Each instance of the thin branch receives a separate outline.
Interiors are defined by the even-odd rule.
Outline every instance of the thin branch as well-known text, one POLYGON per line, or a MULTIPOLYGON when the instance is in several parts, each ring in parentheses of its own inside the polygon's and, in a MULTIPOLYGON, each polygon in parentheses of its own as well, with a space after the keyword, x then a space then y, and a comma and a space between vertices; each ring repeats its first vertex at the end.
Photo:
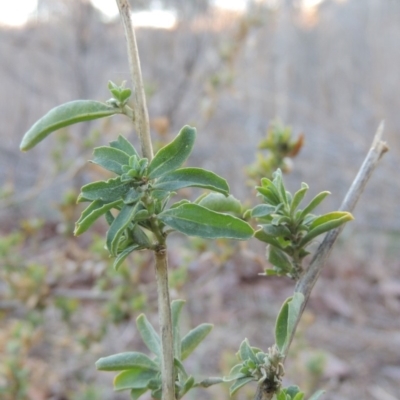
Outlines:
POLYGON ((162 400, 175 400, 175 384, 174 367, 173 340, 172 323, 170 301, 168 281, 168 266, 166 250, 165 248, 155 252, 156 264, 156 274, 158 297, 158 307, 159 315, 160 331, 162 346, 162 358, 161 363, 162 369, 162 400))
POLYGON ((149 162, 153 157, 153 151, 150 133, 149 119, 143 83, 138 50, 135 33, 133 27, 131 17, 131 12, 128 0, 116 0, 121 18, 123 22, 127 44, 128 55, 131 75, 133 86, 134 110, 134 116, 133 120, 139 136, 143 157, 149 158, 149 162))
MULTIPOLYGON (((343 201, 340 210, 351 212, 353 211, 367 183, 378 164, 381 158, 388 150, 386 143, 381 140, 384 128, 384 122, 382 121, 378 128, 371 147, 359 171, 343 201)), ((295 292, 299 292, 303 294, 305 299, 296 322, 295 328, 291 334, 290 340, 285 352, 286 356, 295 333, 298 324, 314 286, 318 279, 326 261, 338 236, 342 231, 345 225, 333 230, 328 232, 315 254, 308 268, 298 282, 295 288, 295 292)))

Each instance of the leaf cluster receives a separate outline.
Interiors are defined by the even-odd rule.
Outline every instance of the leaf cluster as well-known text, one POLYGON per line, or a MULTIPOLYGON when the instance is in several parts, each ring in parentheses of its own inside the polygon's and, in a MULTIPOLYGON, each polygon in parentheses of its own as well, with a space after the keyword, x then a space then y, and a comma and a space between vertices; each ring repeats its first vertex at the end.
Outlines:
POLYGON ((320 193, 314 197, 308 205, 301 209, 299 207, 309 188, 306 183, 302 183, 300 189, 293 195, 285 189, 282 177, 282 172, 278 169, 273 176, 273 180, 266 178, 261 179, 261 186, 256 187, 258 194, 262 199, 263 203, 247 211, 246 215, 257 219, 260 223, 259 228, 255 233, 255 237, 269 245, 268 254, 268 259, 274 268, 266 270, 266 275, 284 275, 298 279, 303 270, 302 261, 309 253, 306 249, 316 237, 333 229, 353 219, 351 213, 337 211, 318 216, 311 213, 330 193, 326 191, 320 193))
MULTIPOLYGON (((121 353, 98 359, 96 363, 97 369, 103 371, 116 371, 120 372, 114 377, 114 389, 118 391, 123 390, 130 390, 132 400, 137 399, 147 391, 151 391, 152 398, 161 399, 162 393, 161 368, 161 361, 162 354, 160 337, 145 315, 141 314, 136 321, 137 328, 146 346, 156 356, 152 358, 143 353, 137 352, 131 352, 121 353)), ((213 326, 205 323, 199 325, 182 337, 180 333, 179 324, 182 309, 185 302, 182 300, 176 300, 171 303, 172 320, 172 324, 174 336, 174 356, 175 378, 175 387, 176 399, 180 399, 190 390, 201 384, 201 382, 197 382, 193 376, 188 374, 182 362, 192 353, 211 331, 213 326)))
POLYGON ((133 251, 147 248, 155 250, 160 246, 164 245, 167 234, 175 230, 188 235, 209 238, 221 237, 244 240, 252 236, 253 230, 246 222, 228 213, 241 207, 237 200, 228 195, 229 187, 226 180, 210 171, 199 168, 180 168, 192 151, 195 138, 195 129, 185 125, 173 141, 160 149, 151 162, 139 156, 134 146, 121 136, 107 146, 95 148, 92 162, 118 175, 116 178, 90 183, 82 187, 77 201, 91 203, 83 212, 76 224, 75 235, 83 234, 99 217, 104 215, 110 226, 107 233, 106 244, 111 256, 115 257, 114 268, 118 268, 127 256, 133 251), (194 203, 184 200, 167 207, 169 201, 176 191, 188 187, 195 187, 207 189, 217 193, 202 196, 194 203))

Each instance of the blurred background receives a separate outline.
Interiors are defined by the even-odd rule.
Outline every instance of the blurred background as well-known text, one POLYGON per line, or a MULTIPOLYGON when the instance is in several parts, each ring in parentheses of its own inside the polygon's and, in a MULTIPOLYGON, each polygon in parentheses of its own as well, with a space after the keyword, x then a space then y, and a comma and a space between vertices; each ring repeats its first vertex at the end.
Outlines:
MULTIPOLYGON (((310 185, 310 197, 325 189, 333 193, 320 208, 321 213, 338 208, 367 152, 380 121, 385 120, 384 138, 391 148, 373 176, 354 213, 356 220, 347 226, 313 294, 287 368, 287 380, 309 391, 325 387, 327 400, 350 399, 392 400, 400 398, 400 181, 399 177, 400 87, 400 3, 395 0, 131 0, 155 148, 171 140, 185 123, 197 126, 198 139, 189 164, 213 170, 227 179, 234 195, 246 204, 256 204, 250 171, 263 154, 258 146, 274 122, 290 126, 294 140, 305 141, 284 178, 292 192, 304 181, 310 185)), ((116 274, 103 247, 104 224, 76 239, 71 234, 82 207, 74 204, 81 185, 95 179, 104 179, 103 173, 87 163, 93 148, 113 140, 119 133, 138 143, 129 123, 122 116, 78 125, 58 132, 26 154, 19 152, 19 142, 28 128, 52 107, 76 99, 108 100, 107 81, 130 81, 123 29, 113 0, 17 0, 0 3, 0 328, 0 399, 35 399, 128 399, 129 393, 112 393, 112 373, 96 373, 93 363, 103 355, 144 348, 133 321, 143 311, 156 323, 156 297, 151 255, 138 253, 116 274)), ((202 322, 215 323, 214 331, 198 350, 188 369, 201 377, 228 374, 240 342, 247 336, 252 345, 265 349, 272 344, 273 323, 282 302, 293 290, 292 280, 258 277, 267 266, 264 247, 252 242, 246 244, 185 240, 176 235, 171 244, 171 273, 172 297, 187 299, 184 330, 202 322)), ((188 399, 228 399, 228 389, 222 386, 190 393, 188 399)), ((255 388, 247 385, 235 399, 251 399, 255 388)))

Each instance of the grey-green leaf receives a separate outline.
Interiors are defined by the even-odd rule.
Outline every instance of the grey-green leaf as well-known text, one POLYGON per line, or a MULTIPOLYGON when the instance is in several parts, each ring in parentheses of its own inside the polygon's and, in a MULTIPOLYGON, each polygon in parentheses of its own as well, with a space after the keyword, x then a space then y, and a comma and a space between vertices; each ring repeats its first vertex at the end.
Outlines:
POLYGON ((121 182, 120 177, 103 181, 99 181, 87 184, 81 188, 81 192, 79 196, 77 201, 80 202, 100 200, 106 203, 113 202, 121 198, 127 194, 130 188, 129 183, 121 182))
POLYGON ((149 179, 157 178, 167 173, 178 169, 188 158, 192 150, 194 144, 196 133, 196 129, 185 125, 181 130, 175 139, 167 145, 159 150, 151 162, 148 168, 148 175, 149 179))
POLYGON ((181 342, 181 361, 187 358, 212 330, 213 326, 212 324, 203 323, 190 331, 189 333, 184 336, 181 342))
POLYGON ((153 370, 155 371, 159 371, 159 365, 148 357, 148 356, 142 353, 136 352, 126 352, 100 358, 96 363, 97 370, 106 371, 120 371, 136 367, 153 370))
POLYGON ((138 208, 139 204, 138 202, 136 205, 124 205, 124 206, 119 213, 112 223, 107 233, 106 240, 106 244, 109 251, 112 256, 116 256, 118 247, 119 240, 121 236, 124 231, 133 220, 138 208))
POLYGON ((242 363, 235 365, 230 371, 229 376, 223 377, 223 381, 226 382, 230 382, 237 379, 245 377, 244 376, 244 375, 241 371, 243 367, 243 364, 242 363))
POLYGON ((240 201, 231 195, 225 196, 220 193, 210 193, 205 196, 199 201, 196 203, 213 211, 218 212, 228 213, 241 214, 242 208, 240 201))
POLYGON ((316 237, 320 235, 338 227, 349 221, 353 220, 354 218, 351 213, 345 212, 333 212, 321 216, 315 219, 312 223, 308 232, 302 239, 299 245, 303 246, 308 243, 316 237))
POLYGON ((142 314, 136 319, 136 324, 142 339, 150 351, 151 351, 157 356, 161 359, 161 342, 159 336, 144 314, 142 314))
POLYGON ((150 381, 156 377, 158 372, 150 369, 146 369, 139 367, 135 367, 124 371, 118 374, 114 379, 114 390, 119 391, 119 390, 134 389, 142 389, 146 388, 150 381))
POLYGON ((297 319, 301 311, 301 308, 304 301, 304 295, 298 292, 295 292, 293 297, 288 298, 284 303, 279 313, 276 321, 275 330, 275 338, 276 344, 280 352, 284 353, 288 344, 291 335, 295 327, 297 319))
POLYGON ((233 216, 226 214, 218 213, 196 204, 182 204, 181 206, 167 210, 159 214, 158 218, 167 225, 181 232, 190 236, 197 236, 205 238, 226 238, 242 240, 248 239, 253 235, 253 230, 249 224, 233 216))
POLYGON ((318 206, 318 205, 331 193, 327 191, 323 191, 316 195, 306 207, 302 210, 298 219, 299 219, 300 222, 302 220, 318 206))
POLYGON ((272 205, 268 204, 262 204, 255 206, 251 211, 251 216, 254 218, 262 218, 270 215, 274 213, 276 209, 276 207, 272 205))
POLYGON ((116 270, 118 270, 129 254, 136 250, 141 248, 142 247, 138 244, 133 244, 125 249, 120 253, 118 255, 115 259, 113 263, 113 268, 116 270))
POLYGON ((270 246, 268 254, 268 259, 271 264, 277 267, 282 272, 287 273, 285 272, 290 272, 293 268, 293 267, 289 258, 283 251, 273 246, 270 246))
POLYGON ((239 354, 242 361, 251 360, 258 364, 258 360, 254 353, 253 352, 251 347, 249 343, 247 338, 242 341, 242 342, 239 349, 239 354))
POLYGON ((122 113, 120 109, 105 104, 100 102, 89 100, 78 100, 63 104, 52 109, 34 124, 25 134, 20 145, 21 151, 26 151, 32 148, 40 142, 51 133, 61 128, 80 122, 92 120, 111 116, 115 114, 122 113))
POLYGON ((129 156, 124 151, 111 147, 105 146, 94 148, 94 156, 92 162, 101 166, 106 169, 119 175, 123 174, 122 167, 124 165, 129 165, 129 156))
POLYGON ((105 203, 100 200, 95 200, 82 212, 81 216, 75 225, 74 235, 78 236, 86 231, 97 219, 108 211, 114 208, 122 203, 121 199, 110 203, 105 203))
POLYGON ((229 187, 226 180, 212 172, 199 168, 181 168, 163 175, 160 179, 159 178, 153 186, 156 189, 172 191, 187 187, 197 187, 212 190, 228 196, 229 191, 229 187))
POLYGON ((254 381, 254 378, 252 377, 244 377, 236 380, 236 381, 230 388, 230 396, 233 396, 240 388, 244 386, 248 383, 254 381))
POLYGON ((309 188, 307 184, 303 182, 301 185, 301 189, 298 190, 294 195, 291 203, 290 210, 291 215, 293 215, 299 205, 305 196, 309 188))
POLYGON ((129 156, 135 155, 139 160, 141 158, 140 157, 138 153, 134 147, 124 136, 120 135, 119 135, 118 139, 115 141, 110 142, 110 146, 114 148, 118 149, 124 152, 129 156))
POLYGON ((182 309, 186 301, 182 300, 174 300, 171 304, 172 323, 174 343, 174 353, 175 357, 179 360, 181 360, 181 342, 179 322, 182 309))

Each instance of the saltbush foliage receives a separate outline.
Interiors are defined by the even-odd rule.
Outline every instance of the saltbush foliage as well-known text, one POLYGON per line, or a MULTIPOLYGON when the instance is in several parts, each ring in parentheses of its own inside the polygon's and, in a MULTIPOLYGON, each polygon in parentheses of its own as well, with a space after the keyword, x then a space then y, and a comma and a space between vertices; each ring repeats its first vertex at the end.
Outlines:
MULTIPOLYGON (((105 240, 107 250, 114 259, 113 267, 117 270, 130 253, 141 250, 151 250, 166 264, 166 238, 172 231, 207 239, 221 238, 247 240, 253 237, 267 244, 269 261, 273 267, 265 271, 266 275, 283 275, 298 280, 304 272, 303 260, 309 253, 307 248, 316 237, 351 220, 351 214, 337 211, 318 216, 312 213, 330 192, 321 192, 304 207, 299 208, 309 188, 304 182, 294 195, 286 190, 279 168, 271 180, 264 176, 256 189, 262 203, 242 214, 243 205, 229 193, 229 186, 225 179, 208 170, 183 166, 193 150, 197 131, 191 126, 184 126, 173 140, 159 150, 151 160, 141 156, 132 144, 122 134, 107 146, 95 147, 91 161, 117 176, 107 180, 88 183, 81 188, 78 201, 89 203, 76 223, 74 235, 83 234, 103 215, 109 226, 105 240), (177 190, 194 187, 206 190, 195 202, 188 199, 173 202, 177 190), (259 224, 255 230, 247 221, 252 217, 259 224)), ((191 389, 199 386, 206 387, 223 381, 233 382, 229 392, 232 394, 249 382, 256 381, 263 395, 278 400, 303 400, 304 394, 295 386, 282 388, 283 365, 298 318, 304 306, 304 295, 296 293, 284 303, 276 321, 275 342, 266 352, 254 347, 245 339, 240 346, 238 354, 239 362, 225 378, 211 378, 201 381, 188 374, 182 363, 206 337, 212 328, 211 324, 201 324, 181 338, 179 327, 179 320, 184 301, 178 300, 169 305, 169 293, 158 304, 168 305, 166 314, 160 314, 166 322, 160 337, 144 315, 137 317, 137 329, 153 357, 137 352, 120 353, 99 359, 95 366, 101 371, 119 371, 114 380, 114 390, 130 390, 132 399, 137 399, 148 390, 155 399, 165 398, 163 390, 168 379, 164 374, 168 366, 172 369, 174 399, 180 399, 191 389), (170 349, 165 348, 169 343, 164 334, 169 325, 173 338, 170 349), (164 361, 169 350, 173 355, 170 365, 164 361)), ((108 87, 113 97, 105 103, 88 100, 78 100, 54 108, 33 125, 22 140, 21 150, 25 151, 34 147, 51 133, 61 128, 80 122, 122 114, 132 119, 136 112, 128 105, 132 90, 109 81, 108 87)), ((281 148, 282 143, 290 145, 282 155, 300 150, 303 140, 291 141, 290 132, 284 130, 277 135, 272 135, 266 145, 281 148)), ((323 392, 316 392, 310 399, 317 400, 323 392)))

